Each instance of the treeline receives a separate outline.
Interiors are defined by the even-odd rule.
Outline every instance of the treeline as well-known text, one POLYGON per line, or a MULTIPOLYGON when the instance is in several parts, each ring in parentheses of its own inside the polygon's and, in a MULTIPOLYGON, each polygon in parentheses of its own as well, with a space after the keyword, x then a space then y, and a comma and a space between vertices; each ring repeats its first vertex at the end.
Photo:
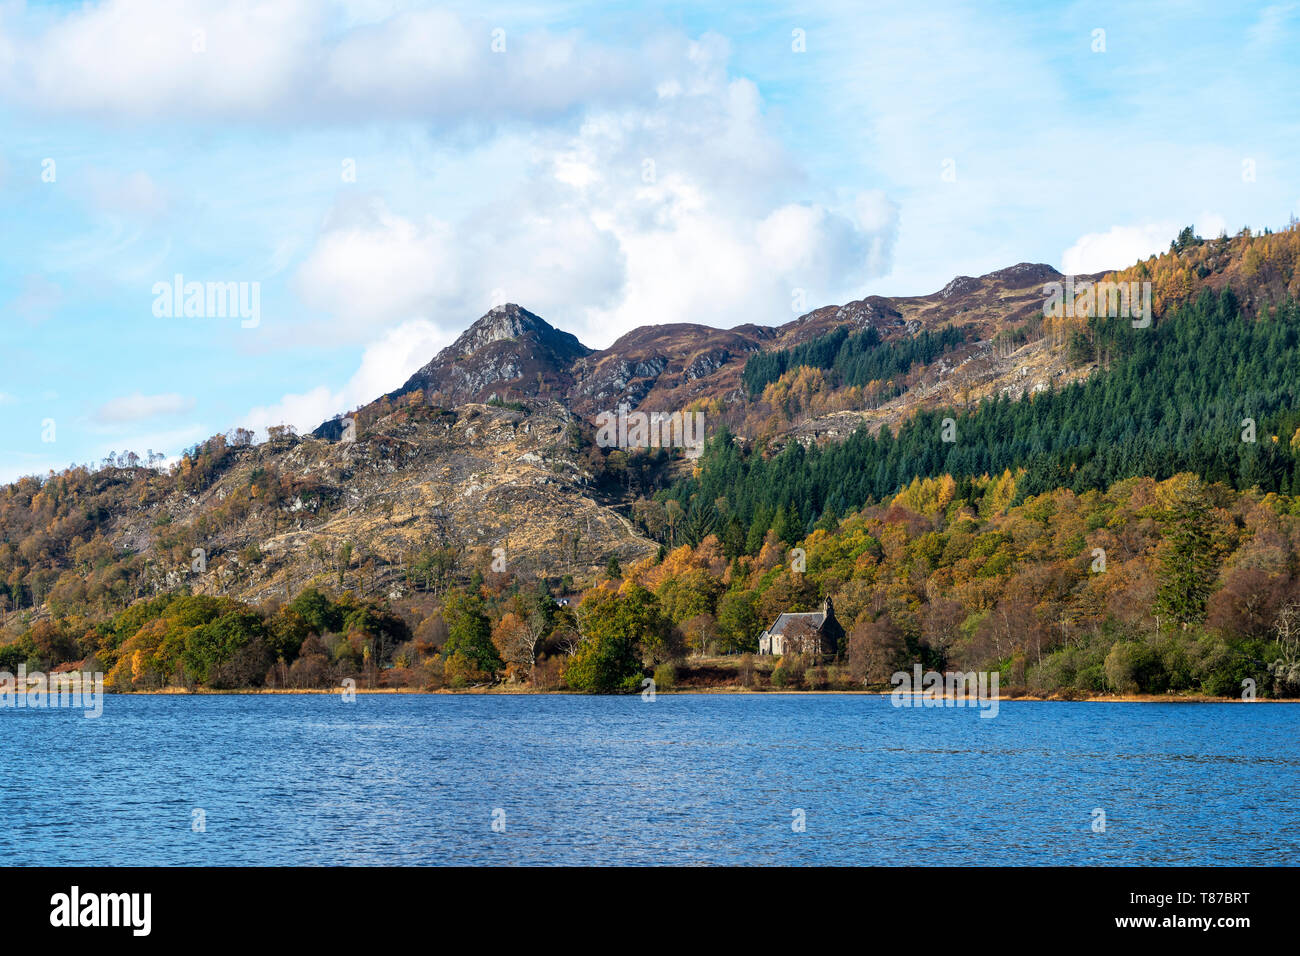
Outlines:
POLYGON ((118 692, 176 687, 224 689, 262 687, 317 687, 344 677, 371 679, 412 644, 411 628, 399 615, 377 603, 360 601, 348 593, 336 601, 311 588, 287 604, 272 603, 258 607, 227 598, 175 593, 141 601, 106 620, 94 622, 78 615, 39 619, 13 643, 0 647, 0 667, 11 671, 20 663, 44 672, 75 661, 79 669, 105 672, 107 688, 118 692))
POLYGON ((79 617, 41 618, 0 651, 0 669, 73 667, 105 671, 112 690, 259 687, 298 689, 337 687, 350 677, 361 687, 462 688, 500 684, 593 692, 638 690, 649 675, 665 690, 681 675, 713 671, 742 686, 819 689, 885 687, 892 673, 918 663, 929 669, 998 670, 1004 692, 1064 696, 1136 693, 1300 696, 1300 499, 1255 491, 1239 492, 1184 473, 1162 482, 1140 477, 1081 494, 1063 488, 1017 502, 1024 471, 995 477, 915 479, 899 494, 786 543, 771 529, 753 555, 729 556, 716 533, 626 568, 611 559, 604 575, 578 599, 559 601, 546 586, 501 575, 477 576, 473 586, 379 602, 307 589, 291 601, 253 606, 223 598, 174 594, 144 601, 100 623, 79 617), (847 638, 830 659, 784 656, 770 672, 753 664, 759 633, 782 612, 813 610, 830 597, 847 638))
POLYGON ((881 687, 894 672, 918 663, 930 669, 999 670, 1004 691, 1068 697, 1120 693, 1300 696, 1300 499, 1233 490, 1183 473, 1163 482, 1140 477, 1080 494, 1062 488, 1015 503, 1025 474, 1007 472, 997 477, 916 479, 894 498, 785 542, 770 530, 755 554, 728 558, 717 536, 672 550, 663 561, 632 569, 628 578, 647 588, 693 651, 752 652, 756 635, 783 610, 815 610, 829 596, 849 637, 837 661, 783 659, 772 677, 782 687, 881 687))
MULTIPOLYGON (((791 369, 806 367, 829 371, 828 382, 831 388, 865 386, 873 382, 888 382, 909 372, 914 365, 928 365, 941 355, 963 344, 968 337, 965 327, 949 327, 936 332, 927 330, 909 338, 883 341, 875 327, 868 327, 852 334, 843 327, 790 348, 753 353, 748 358, 741 378, 751 399, 760 396, 768 385, 777 381, 791 369)), ((886 398, 893 394, 882 391, 879 397, 886 398)))
POLYGON ((1021 498, 1062 486, 1079 493, 1139 475, 1160 479, 1191 471, 1213 482, 1290 494, 1300 492, 1300 309, 1291 301, 1254 320, 1242 315, 1231 289, 1214 296, 1208 290, 1151 329, 1135 329, 1128 320, 1094 320, 1088 327, 1089 358, 1102 358, 1108 366, 1084 381, 1019 399, 1000 395, 968 410, 920 411, 894 433, 885 428, 873 437, 863 427, 843 443, 809 448, 792 441, 775 454, 740 448, 724 428, 708 443, 698 470, 658 496, 660 504, 672 502, 682 515, 703 514, 702 523, 718 529, 728 554, 754 553, 773 527, 787 544, 812 530, 824 515, 831 520, 871 502, 891 497, 916 477, 951 475, 961 480, 1023 468, 1027 473, 1018 486, 1021 498))
POLYGON ((1200 238, 1189 226, 1180 232, 1167 253, 1140 261, 1132 266, 1108 275, 1107 279, 1121 282, 1148 281, 1152 283, 1154 309, 1157 315, 1166 314, 1179 305, 1193 300, 1208 289, 1216 292, 1229 282, 1241 292, 1243 309, 1252 316, 1279 302, 1300 297, 1300 224, 1293 215, 1286 229, 1276 232, 1266 228, 1260 233, 1244 227, 1235 237, 1200 238))
POLYGON ((40 618, 11 643, 0 645, 0 670, 56 671, 61 668, 105 673, 105 686, 116 693, 166 689, 323 689, 340 687, 349 679, 362 688, 462 689, 505 681, 542 688, 608 692, 637 688, 647 668, 682 657, 681 635, 648 592, 631 585, 621 591, 609 585, 618 582, 617 562, 611 562, 610 581, 593 589, 577 609, 558 603, 544 583, 530 588, 500 575, 494 585, 475 574, 477 584, 441 595, 382 602, 361 600, 348 591, 337 597, 310 587, 287 603, 274 600, 258 606, 232 599, 177 593, 137 602, 124 611, 98 623, 80 615, 40 618))

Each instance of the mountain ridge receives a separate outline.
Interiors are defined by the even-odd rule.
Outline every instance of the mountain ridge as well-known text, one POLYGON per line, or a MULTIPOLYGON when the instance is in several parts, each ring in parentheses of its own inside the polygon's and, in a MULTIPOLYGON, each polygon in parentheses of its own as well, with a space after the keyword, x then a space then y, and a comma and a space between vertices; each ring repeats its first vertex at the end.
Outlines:
MULTIPOLYGON (((493 310, 400 387, 357 410, 350 430, 337 417, 301 439, 282 427, 260 445, 245 428, 218 435, 190 448, 169 468, 143 467, 134 454, 44 477, 26 477, 0 489, 0 592, 15 607, 40 615, 56 608, 118 609, 141 597, 187 587, 196 593, 262 600, 320 585, 387 595, 430 587, 421 567, 488 568, 502 548, 514 573, 593 580, 608 560, 640 560, 670 541, 707 534, 713 498, 735 497, 736 481, 717 473, 700 507, 668 492, 712 464, 667 449, 601 448, 591 418, 623 402, 653 412, 704 411, 708 437, 726 432, 750 461, 780 457, 791 444, 834 450, 863 429, 873 437, 920 419, 927 435, 940 410, 961 420, 989 398, 1004 408, 1016 400, 1104 374, 1111 360, 1109 333, 1082 318, 1048 319, 1041 282, 1061 275, 1047 265, 1023 263, 916 298, 869 297, 811 310, 780 326, 740 325, 727 330, 687 323, 635 328, 603 350, 592 350, 517 304, 493 310), (747 364, 776 358, 773 375, 743 377, 747 364), (188 571, 193 550, 202 549, 210 574, 188 571), (540 364, 526 372, 514 366, 526 359, 540 364), (459 386, 468 398, 447 398, 459 386)), ((1300 228, 1281 233, 1180 241, 1169 252, 1109 276, 1152 283, 1157 330, 1184 302, 1233 287, 1231 308, 1251 320, 1300 295, 1300 228)), ((936 464, 915 455, 872 479, 876 498, 936 464)), ((1294 442, 1289 416, 1272 414, 1269 447, 1294 442)), ((795 479, 790 503, 806 511, 811 498, 795 479)), ((777 505, 774 501, 751 535, 757 547, 777 505)), ((972 447, 964 470, 978 472, 980 449, 972 447)), ((1056 473, 1039 470, 1038 487, 1056 473)))
MULTIPOLYGON (((842 326, 856 332, 871 326, 886 338, 914 334, 922 328, 942 325, 958 314, 969 313, 990 322, 989 309, 1011 306, 1013 314, 1026 319, 1042 301, 1041 283, 1061 279, 1062 274, 1048 264, 1023 262, 976 277, 957 276, 934 294, 892 298, 873 294, 849 302, 818 307, 777 326, 746 323, 729 328, 686 322, 643 325, 625 332, 605 349, 593 349, 518 303, 495 306, 468 326, 455 341, 408 378, 403 385, 354 411, 359 412, 416 395, 434 405, 554 397, 577 413, 590 416, 624 403, 635 409, 650 398, 678 406, 703 399, 724 397, 738 390, 738 375, 719 374, 754 353, 770 348, 788 348, 842 326)), ((313 436, 335 440, 343 433, 342 413, 314 428, 313 436)))

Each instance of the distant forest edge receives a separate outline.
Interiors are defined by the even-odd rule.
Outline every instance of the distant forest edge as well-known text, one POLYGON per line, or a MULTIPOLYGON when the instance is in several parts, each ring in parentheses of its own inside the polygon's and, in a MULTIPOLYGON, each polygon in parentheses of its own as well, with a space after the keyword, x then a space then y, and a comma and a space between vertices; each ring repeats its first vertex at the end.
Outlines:
POLYGON ((777 381, 791 369, 803 367, 821 369, 832 373, 831 386, 863 387, 874 381, 891 382, 894 388, 879 397, 886 398, 902 392, 895 380, 909 372, 914 365, 928 366, 936 359, 966 341, 969 333, 965 327, 952 326, 937 332, 925 330, 910 338, 899 341, 884 341, 875 328, 871 327, 853 333, 841 328, 794 347, 755 353, 749 356, 742 374, 742 379, 751 398, 759 397, 768 385, 777 381))
MULTIPOLYGON (((1185 229, 1168 252, 1113 277, 1154 283, 1156 323, 1145 329, 1118 318, 1022 321, 1006 331, 1017 343, 1038 335, 1079 375, 1016 398, 1004 392, 954 405, 914 403, 896 428, 862 426, 839 442, 810 442, 793 428, 803 411, 874 408, 915 388, 925 367, 950 360, 977 335, 965 322, 885 339, 873 328, 834 330, 790 347, 748 354, 731 405, 716 396, 704 402, 722 422, 695 463, 668 452, 598 448, 588 424, 565 425, 564 452, 590 472, 592 492, 618 506, 658 553, 584 577, 499 571, 490 553, 431 543, 400 557, 355 548, 350 540, 311 545, 309 583, 253 602, 192 591, 182 568, 194 546, 236 528, 275 535, 290 524, 349 514, 350 502, 291 463, 297 438, 273 435, 274 463, 247 468, 246 484, 205 500, 198 518, 182 525, 161 513, 147 531, 118 537, 123 517, 143 514, 169 496, 197 498, 248 456, 248 433, 205 441, 166 473, 127 463, 22 480, 0 489, 0 670, 103 669, 114 690, 335 687, 349 677, 363 686, 435 689, 498 685, 600 692, 635 691, 652 674, 659 688, 844 689, 885 686, 892 672, 912 666, 1000 671, 1003 692, 1065 697, 1117 693, 1300 697, 1300 309, 1297 305, 1300 228, 1281 232, 1204 241, 1185 229), (758 634, 783 611, 815 610, 829 597, 848 636, 835 655, 756 658, 758 634)), ((436 435, 456 421, 454 410, 414 406, 387 411, 436 435)), ((251 579, 263 557, 254 541, 232 555, 231 586, 251 579)), ((530 402, 497 402, 525 421, 530 402)))
POLYGON ((1063 486, 1078 492, 1104 488, 1121 479, 1144 475, 1162 479, 1184 471, 1235 487, 1300 495, 1300 310, 1293 301, 1268 310, 1263 318, 1249 319, 1240 314, 1230 287, 1216 296, 1207 291, 1152 329, 1137 329, 1127 319, 1092 319, 1068 346, 1081 362, 1102 359, 1102 368, 1084 381, 1015 400, 1001 395, 967 410, 920 410, 895 433, 884 428, 874 437, 863 426, 844 442, 811 447, 790 441, 775 456, 741 448, 725 428, 708 442, 698 470, 656 497, 661 502, 674 502, 687 517, 686 533, 698 540, 700 528, 720 531, 729 553, 754 553, 777 518, 799 534, 811 530, 824 515, 838 516, 893 495, 916 477, 952 476, 963 480, 1013 469, 1025 471, 1017 483, 1018 501, 1063 486), (944 418, 952 420, 952 441, 944 441, 944 418), (726 519, 721 518, 716 503, 725 501, 726 519))
POLYGON ((509 574, 475 571, 470 581, 383 601, 309 587, 288 602, 273 598, 257 607, 231 599, 179 592, 139 601, 101 621, 74 612, 40 617, 0 651, 0 669, 52 669, 65 662, 108 673, 108 687, 120 691, 207 687, 336 688, 349 677, 363 687, 436 689, 505 684, 542 690, 633 692, 652 674, 659 689, 730 686, 754 689, 857 689, 886 686, 891 674, 919 662, 928 668, 999 671, 1003 693, 1072 698, 1110 693, 1300 696, 1300 498, 1238 491, 1184 473, 1167 480, 1129 478, 1104 492, 1058 489, 1018 503, 1017 475, 1007 472, 994 479, 917 478, 895 498, 800 535, 777 523, 755 555, 728 556, 714 533, 624 569, 615 560, 577 603, 560 604, 549 582, 528 584, 509 574), (831 594, 848 639, 835 657, 754 658, 758 633, 783 611, 815 610, 831 594), (795 570, 789 539, 801 550, 803 571, 795 570))

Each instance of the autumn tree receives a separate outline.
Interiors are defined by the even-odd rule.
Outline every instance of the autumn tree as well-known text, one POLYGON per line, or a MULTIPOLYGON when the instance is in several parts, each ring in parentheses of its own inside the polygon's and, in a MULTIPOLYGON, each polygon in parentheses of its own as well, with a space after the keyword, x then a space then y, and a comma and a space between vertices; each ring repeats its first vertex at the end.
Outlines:
POLYGON ((531 679, 536 667, 538 656, 552 626, 556 606, 549 594, 538 594, 531 601, 520 597, 514 601, 514 609, 505 613, 493 628, 492 635, 493 642, 504 661, 531 679))
POLYGON ((874 619, 863 617, 850 631, 848 642, 848 658, 850 674, 857 683, 882 683, 888 681, 904 662, 906 646, 902 632, 886 613, 874 619))
POLYGON ((590 592, 578 608, 578 619, 582 640, 575 652, 566 662, 564 676, 567 683, 576 690, 605 693, 638 689, 643 669, 643 658, 648 657, 653 661, 668 659, 672 652, 672 624, 661 612, 652 594, 641 586, 632 585, 617 594, 601 589, 590 592))
POLYGON ((961 627, 967 615, 964 607, 960 602, 949 598, 940 597, 928 603, 924 612, 921 616, 921 640, 923 645, 931 649, 937 657, 939 666, 946 665, 950 649, 962 635, 961 627))

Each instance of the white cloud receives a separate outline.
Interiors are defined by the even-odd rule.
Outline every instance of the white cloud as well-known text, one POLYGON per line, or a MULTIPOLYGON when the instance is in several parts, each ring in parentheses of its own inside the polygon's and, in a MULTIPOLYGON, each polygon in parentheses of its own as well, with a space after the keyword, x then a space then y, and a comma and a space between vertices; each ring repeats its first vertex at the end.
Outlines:
POLYGON ((555 35, 541 31, 519 32, 484 21, 469 21, 447 10, 405 11, 378 24, 351 29, 327 54, 324 69, 325 99, 385 115, 464 119, 479 122, 499 116, 547 117, 596 101, 646 97, 650 91, 645 70, 655 60, 656 47, 630 57, 573 34, 555 35))
MULTIPOLYGON (((779 208, 757 224, 756 234, 762 265, 775 274, 803 281, 821 290, 827 290, 836 286, 841 276, 861 273, 873 258, 880 258, 872 244, 873 237, 846 217, 834 213, 819 205, 790 204, 779 208)), ((891 225, 886 221, 881 230, 888 231, 891 225)))
POLYGON ((427 320, 415 320, 395 328, 364 351, 359 368, 343 389, 343 406, 350 407, 369 401, 400 386, 412 374, 431 359, 436 353, 451 342, 451 336, 427 320))
POLYGON ((570 303, 602 304, 622 286, 622 254, 614 237, 597 225, 592 215, 553 194, 549 201, 535 199, 525 192, 482 208, 456 226, 428 217, 415 221, 396 214, 380 198, 344 199, 331 213, 293 280, 303 302, 333 317, 328 332, 344 340, 374 335, 375 329, 416 318, 439 316, 447 331, 458 332, 500 300, 515 301, 552 317, 570 303))
MULTIPOLYGON (((1106 232, 1085 234, 1061 254, 1061 272, 1068 274, 1088 274, 1126 268, 1141 260, 1167 251, 1171 242, 1186 224, 1170 220, 1133 226, 1115 226, 1106 232)), ((1227 221, 1217 213, 1204 212, 1194 220, 1194 232, 1205 238, 1215 238, 1227 229, 1227 221)))
MULTIPOLYGON (((729 44, 721 36, 648 35, 616 50, 577 37, 508 28, 505 54, 491 52, 491 25, 437 10, 384 15, 354 7, 341 20, 297 0, 274 4, 110 0, 32 21, 45 26, 20 36, 9 22, 0 23, 0 98, 47 111, 133 121, 229 119, 284 124, 409 119, 483 127, 514 119, 541 125, 500 128, 492 143, 519 146, 510 175, 470 183, 450 205, 434 183, 428 195, 367 179, 368 194, 344 186, 303 254, 293 238, 282 241, 273 257, 313 316, 284 334, 325 345, 370 342, 351 380, 296 392, 252 409, 243 424, 259 428, 286 421, 304 430, 393 388, 500 298, 520 303, 598 348, 638 325, 692 321, 717 326, 789 320, 793 289, 803 289, 809 307, 864 295, 867 281, 888 271, 898 226, 898 206, 880 191, 809 192, 808 174, 776 134, 754 82, 728 74, 729 44)), ((119 190, 96 188, 101 203, 148 214, 165 210, 171 191, 137 175, 119 190)), ((445 146, 450 157, 467 156, 454 136, 445 146)))
MULTIPOLYGON (((620 252, 622 281, 606 278, 607 301, 587 299, 571 328, 588 344, 599 348, 639 325, 690 321, 724 327, 748 322, 775 323, 791 319, 792 290, 803 289, 809 304, 861 296, 869 279, 887 272, 898 220, 898 207, 877 192, 851 197, 848 209, 806 199, 804 174, 771 131, 753 83, 729 79, 722 68, 726 44, 706 37, 692 49, 694 72, 680 86, 669 88, 654 109, 599 113, 588 118, 576 135, 554 147, 546 174, 527 187, 533 197, 550 196, 572 215, 584 216, 614 239, 620 252), (584 170, 580 181, 570 175, 575 166, 584 170)), ((610 258, 607 270, 620 265, 610 258)))
POLYGON ((89 199, 96 209, 105 213, 130 216, 134 218, 153 219, 162 216, 168 209, 168 197, 155 181, 146 173, 141 171, 125 172, 91 167, 81 175, 89 199))
MULTIPOLYGON (((639 324, 685 320, 719 325, 787 320, 792 288, 804 289, 811 302, 862 295, 865 281, 888 270, 898 208, 883 197, 808 196, 806 174, 772 131, 755 83, 728 75, 729 43, 722 36, 651 33, 616 48, 570 33, 507 27, 504 52, 493 52, 495 23, 437 9, 392 13, 372 6, 324 7, 301 0, 272 4, 202 0, 109 0, 41 18, 0 25, 0 98, 50 111, 149 122, 161 119, 338 123, 412 119, 485 128, 509 119, 542 124, 517 137, 531 169, 520 178, 486 185, 468 213, 421 205, 423 197, 343 194, 293 275, 299 298, 331 321, 313 332, 359 342, 397 324, 423 318, 458 332, 504 294, 599 347, 639 324)), ((166 208, 167 195, 142 173, 111 189, 95 188, 101 202, 150 214, 166 208)))
POLYGON ((329 387, 322 385, 305 392, 287 394, 275 405, 254 407, 245 417, 243 426, 262 433, 268 426, 287 424, 292 425, 300 432, 310 431, 322 422, 345 410, 338 393, 332 391, 329 387))
POLYGON ((1180 228, 1169 222, 1132 226, 1115 226, 1104 233, 1091 233, 1083 235, 1069 248, 1062 253, 1061 270, 1067 274, 1087 274, 1129 267, 1140 260, 1166 250, 1180 228))
POLYGON ((430 218, 415 223, 393 213, 380 198, 347 199, 334 209, 323 226, 316 243, 295 275, 294 286, 305 303, 336 316, 340 334, 372 333, 376 327, 411 318, 454 296, 459 289, 458 255, 451 226, 430 218))
POLYGON ((179 414, 191 410, 195 404, 194 399, 174 393, 147 395, 138 392, 131 395, 114 398, 106 402, 97 409, 93 416, 98 423, 107 425, 141 421, 169 415, 179 414))
POLYGON ((398 387, 451 341, 451 336, 428 320, 413 320, 395 327, 364 351, 359 367, 346 384, 338 391, 322 385, 305 392, 284 395, 277 404, 252 408, 241 424, 260 432, 271 425, 292 424, 301 432, 309 431, 333 416, 366 403, 398 387))
POLYGON ((480 124, 515 118, 545 120, 587 104, 649 98, 653 93, 652 73, 662 57, 676 55, 672 47, 650 40, 633 56, 575 35, 511 29, 495 38, 496 24, 440 9, 413 10, 358 21, 344 5, 302 0, 109 0, 30 21, 41 27, 22 29, 17 21, 0 21, 0 98, 41 111, 133 120, 221 118, 292 123, 392 118, 480 124))
POLYGON ((593 111, 572 134, 537 134, 529 138, 531 164, 525 176, 455 222, 398 213, 377 197, 343 199, 329 216, 294 281, 304 301, 333 317, 328 334, 352 336, 417 316, 435 321, 456 334, 500 299, 517 302, 597 348, 639 325, 692 321, 717 326, 789 320, 793 290, 802 289, 810 305, 861 296, 867 281, 888 271, 898 223, 898 206, 878 190, 849 197, 845 207, 803 199, 804 175, 769 129, 755 85, 725 75, 726 43, 708 36, 689 46, 688 67, 663 87, 654 107, 593 111))
POLYGON ((0 93, 12 102, 49 111, 137 118, 173 115, 192 119, 206 115, 259 113, 279 103, 310 76, 312 43, 325 25, 324 11, 300 0, 272 4, 248 2, 224 4, 208 0, 111 0, 72 9, 62 16, 42 20, 44 30, 22 31, 7 24, 0 42, 6 49, 0 56, 0 93))

